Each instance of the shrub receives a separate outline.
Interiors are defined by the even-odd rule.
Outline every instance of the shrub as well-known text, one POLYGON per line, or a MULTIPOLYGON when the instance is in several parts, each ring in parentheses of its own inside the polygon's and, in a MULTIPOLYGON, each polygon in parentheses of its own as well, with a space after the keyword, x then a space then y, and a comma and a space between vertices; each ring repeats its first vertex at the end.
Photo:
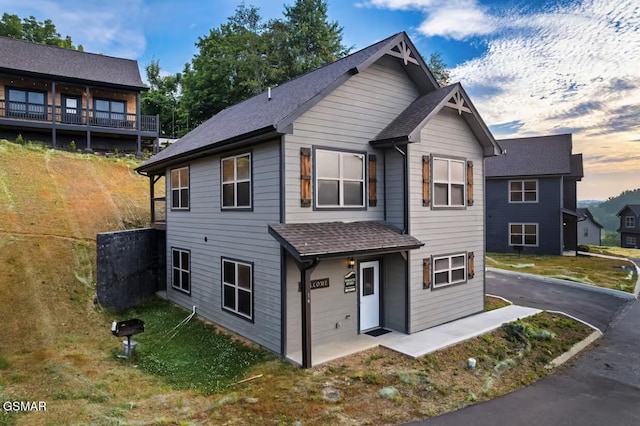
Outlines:
POLYGON ((72 140, 69 145, 69 149, 71 152, 75 152, 77 151, 77 147, 75 141, 72 140))
POLYGON ((587 252, 589 252, 589 246, 587 245, 578 245, 577 248, 578 251, 587 252))
POLYGON ((22 135, 20 134, 19 133, 16 139, 16 143, 22 145, 24 144, 24 139, 22 135))

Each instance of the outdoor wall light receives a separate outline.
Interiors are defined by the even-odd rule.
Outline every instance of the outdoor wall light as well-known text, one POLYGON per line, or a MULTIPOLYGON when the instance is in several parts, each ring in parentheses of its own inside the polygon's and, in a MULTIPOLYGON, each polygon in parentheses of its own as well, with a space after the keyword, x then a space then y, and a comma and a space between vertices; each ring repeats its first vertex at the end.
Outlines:
POLYGON ((349 258, 348 261, 348 265, 349 269, 353 269, 355 265, 355 259, 353 258, 349 258))

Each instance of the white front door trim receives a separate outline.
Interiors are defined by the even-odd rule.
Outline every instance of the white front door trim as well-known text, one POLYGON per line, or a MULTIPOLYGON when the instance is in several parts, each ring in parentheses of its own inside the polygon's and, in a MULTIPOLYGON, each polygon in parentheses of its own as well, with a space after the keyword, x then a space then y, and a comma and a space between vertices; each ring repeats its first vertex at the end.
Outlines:
POLYGON ((359 331, 364 331, 375 328, 380 327, 380 294, 379 271, 379 261, 373 261, 361 262, 359 265, 359 298, 360 310, 359 331))

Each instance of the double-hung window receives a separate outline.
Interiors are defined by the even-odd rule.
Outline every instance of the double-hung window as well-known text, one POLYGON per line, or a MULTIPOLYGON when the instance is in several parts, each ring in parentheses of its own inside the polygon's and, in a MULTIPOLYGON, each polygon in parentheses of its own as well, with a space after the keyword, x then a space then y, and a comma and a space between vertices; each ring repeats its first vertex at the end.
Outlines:
POLYGON ((625 227, 628 228, 634 228, 635 226, 635 217, 631 216, 626 216, 625 219, 625 227))
POLYGON ((433 287, 436 288, 458 283, 465 282, 467 277, 466 268, 466 254, 462 253, 452 255, 433 257, 433 287))
POLYGON ((121 101, 102 99, 94 99, 95 118, 102 120, 100 123, 105 125, 112 121, 114 122, 122 122, 126 120, 126 101, 121 101))
POLYGON ((9 116, 41 120, 45 120, 47 115, 46 96, 45 92, 12 88, 7 90, 8 92, 8 103, 7 107, 9 116))
POLYGON ((538 246, 538 224, 534 223, 509 223, 509 246, 538 246))
POLYGON ((637 242, 637 241, 636 237, 632 236, 627 236, 626 239, 626 244, 628 245, 635 246, 637 242))
POLYGON ((222 175, 222 209, 248 209, 252 207, 251 193, 252 191, 251 187, 252 183, 251 178, 252 174, 251 167, 251 153, 242 154, 221 159, 222 175))
POLYGON ((537 197, 538 189, 538 180, 515 180, 513 181, 509 181, 509 203, 533 203, 538 202, 538 195, 537 197))
POLYGON ((189 167, 183 167, 181 168, 171 170, 171 203, 172 209, 176 210, 180 209, 185 210, 189 209, 189 167))
POLYGON ((315 166, 316 176, 315 183, 316 207, 321 208, 365 208, 365 154, 359 153, 331 151, 317 149, 315 153, 315 166))
POLYGON ((433 157, 433 207, 465 207, 465 187, 466 183, 465 178, 466 162, 461 160, 433 157))
POLYGON ((190 293, 190 252, 182 249, 172 248, 172 287, 186 293, 190 293))
POLYGON ((253 305, 253 270, 252 272, 253 264, 224 258, 222 260, 222 290, 223 308, 248 319, 252 319, 253 305))

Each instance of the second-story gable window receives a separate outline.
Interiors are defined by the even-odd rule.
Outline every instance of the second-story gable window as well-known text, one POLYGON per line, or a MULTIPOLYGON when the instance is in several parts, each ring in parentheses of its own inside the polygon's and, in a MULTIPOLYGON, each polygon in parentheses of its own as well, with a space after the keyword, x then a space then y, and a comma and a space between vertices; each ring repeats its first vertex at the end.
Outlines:
POLYGON ((538 202, 538 180, 514 180, 509 182, 509 203, 533 203, 538 202))
POLYGON ((315 195, 316 207, 321 208, 365 208, 365 154, 359 153, 332 151, 317 149, 315 153, 315 195))
POLYGON ((222 209, 246 209, 252 207, 251 187, 252 183, 251 156, 250 152, 243 154, 224 158, 221 160, 222 176, 222 209))
POLYGON ((189 167, 181 167, 183 168, 171 169, 171 205, 172 209, 189 209, 190 204, 189 201, 189 167))
POLYGON ((628 228, 635 228, 635 217, 631 216, 626 216, 625 219, 625 227, 628 228))
POLYGON ((466 164, 465 160, 461 160, 433 157, 433 207, 465 207, 466 164))

